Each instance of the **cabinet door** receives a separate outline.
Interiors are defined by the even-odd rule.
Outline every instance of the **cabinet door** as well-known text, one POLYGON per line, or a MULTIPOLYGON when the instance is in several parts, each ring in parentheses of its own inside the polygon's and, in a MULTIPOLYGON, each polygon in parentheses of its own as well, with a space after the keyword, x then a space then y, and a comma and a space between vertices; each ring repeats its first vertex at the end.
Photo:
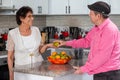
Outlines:
POLYGON ((12 3, 13 1, 13 5, 15 5, 15 8, 18 9, 21 7, 26 5, 28 3, 26 1, 28 0, 24 1, 26 0, 13 0, 12 3))
POLYGON ((111 14, 120 14, 120 5, 119 7, 120 3, 120 0, 110 0, 111 8, 111 14))
POLYGON ((68 0, 49 0, 49 14, 67 14, 68 12, 68 8, 67 10, 68 6, 68 0))
POLYGON ((13 3, 11 0, 1 0, 0 5, 0 15, 9 15, 14 14, 15 8, 14 10, 13 3))
POLYGON ((70 9, 70 14, 88 14, 87 1, 88 0, 69 0, 69 5, 70 7, 69 11, 70 9))
POLYGON ((110 0, 87 0, 88 2, 88 4, 93 4, 95 2, 99 1, 108 2, 106 3, 110 4, 110 0))
POLYGON ((13 5, 13 4, 12 0, 1 0, 1 5, 0 6, 5 6, 12 7, 13 5))
POLYGON ((16 6, 14 7, 18 9, 23 6, 28 6, 32 8, 33 9, 33 13, 36 14, 47 14, 48 12, 48 0, 13 0, 13 4, 16 6))
MULTIPOLYGON (((38 11, 37 9, 38 15, 41 11, 42 14, 48 14, 48 4, 49 0, 41 0, 37 0, 36 3, 37 4, 38 4, 38 11), (40 8, 41 6, 41 10, 40 12, 40 8), (38 1, 40 2, 38 3, 37 1, 38 1)), ((34 1, 35 0, 33 0, 33 1, 34 1)))
POLYGON ((48 0, 28 0, 27 4, 33 9, 34 14, 47 14, 48 12, 48 0))
POLYGON ((49 14, 87 14, 88 12, 87 4, 87 0, 49 0, 49 14))

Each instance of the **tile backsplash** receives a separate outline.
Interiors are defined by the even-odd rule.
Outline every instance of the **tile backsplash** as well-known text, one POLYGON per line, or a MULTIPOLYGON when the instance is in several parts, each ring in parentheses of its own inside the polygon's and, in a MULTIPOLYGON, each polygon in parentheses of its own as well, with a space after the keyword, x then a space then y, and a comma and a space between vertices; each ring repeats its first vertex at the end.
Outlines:
MULTIPOLYGON (((72 16, 71 15, 69 16, 59 16, 55 15, 57 16, 47 16, 46 19, 46 25, 53 26, 75 26, 86 27, 90 26, 90 27, 94 24, 92 24, 88 15, 78 15, 74 16, 76 15, 72 16)), ((119 28, 120 26, 120 15, 111 15, 110 18, 119 28)))
MULTIPOLYGON (((86 27, 90 27, 94 24, 92 24, 88 15, 72 15, 74 16, 68 15, 67 16, 61 15, 46 15, 48 16, 40 15, 36 15, 35 17, 34 15, 34 20, 33 25, 36 26, 40 27, 43 26, 41 27, 48 26, 73 26, 77 27, 76 26, 84 28, 86 27)), ((0 15, 0 27, 4 27, 11 28, 19 26, 16 24, 16 20, 15 15, 0 15)), ((110 18, 120 29, 120 15, 111 15, 110 18)))
MULTIPOLYGON (((4 28, 13 28, 18 26, 16 22, 16 16, 14 15, 0 15, 0 29, 1 27, 4 28)), ((46 26, 46 16, 34 16, 34 20, 33 25, 35 26, 39 26, 37 27, 42 26, 46 26)))

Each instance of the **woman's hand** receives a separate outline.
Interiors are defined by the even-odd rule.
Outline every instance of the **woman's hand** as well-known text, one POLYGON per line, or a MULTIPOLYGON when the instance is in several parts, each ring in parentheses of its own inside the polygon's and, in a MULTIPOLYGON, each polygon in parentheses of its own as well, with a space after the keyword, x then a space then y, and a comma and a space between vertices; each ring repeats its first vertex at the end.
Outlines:
POLYGON ((50 46, 50 48, 54 47, 53 43, 50 43, 45 45, 49 48, 50 46))
POLYGON ((40 46, 40 53, 44 53, 47 49, 48 48, 53 48, 53 46, 54 48, 53 43, 48 43, 50 44, 47 44, 40 46))
POLYGON ((73 66, 73 67, 76 71, 73 73, 78 74, 83 74, 83 73, 80 68, 80 67, 73 66))

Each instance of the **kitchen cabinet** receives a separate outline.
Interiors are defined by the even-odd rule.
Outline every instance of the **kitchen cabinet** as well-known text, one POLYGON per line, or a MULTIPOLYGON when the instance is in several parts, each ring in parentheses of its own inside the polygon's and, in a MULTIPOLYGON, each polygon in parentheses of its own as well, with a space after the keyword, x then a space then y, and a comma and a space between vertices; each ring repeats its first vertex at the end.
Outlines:
POLYGON ((9 80, 9 72, 7 62, 7 51, 0 51, 0 80, 9 80))
POLYGON ((67 14, 68 12, 68 0, 49 0, 49 14, 67 14))
POLYGON ((16 9, 18 9, 23 6, 30 6, 32 8, 35 15, 42 14, 47 14, 48 12, 48 0, 12 0, 12 4, 14 5, 16 9))
POLYGON ((88 14, 87 5, 87 0, 49 0, 49 14, 88 14))
POLYGON ((110 0, 88 0, 88 4, 91 4, 97 2, 95 1, 99 1, 108 2, 106 3, 110 4, 110 0))
POLYGON ((1 15, 5 14, 3 15, 10 14, 14 14, 14 13, 16 10, 13 5, 12 2, 12 0, 1 0, 0 5, 0 15, 1 15))
POLYGON ((2 4, 0 6, 0 14, 7 15, 11 15, 9 14, 15 15, 15 11, 21 7, 24 6, 29 6, 33 9, 34 15, 36 15, 47 14, 48 12, 48 0, 2 0, 2 4))
POLYGON ((120 14, 120 10, 119 3, 120 5, 120 0, 110 0, 111 10, 111 14, 120 14))
POLYGON ((12 0, 1 0, 1 5, 0 6, 10 6, 8 7, 13 6, 12 4, 12 0))
POLYGON ((70 10, 70 14, 88 14, 87 1, 88 0, 70 0, 69 2, 70 10))

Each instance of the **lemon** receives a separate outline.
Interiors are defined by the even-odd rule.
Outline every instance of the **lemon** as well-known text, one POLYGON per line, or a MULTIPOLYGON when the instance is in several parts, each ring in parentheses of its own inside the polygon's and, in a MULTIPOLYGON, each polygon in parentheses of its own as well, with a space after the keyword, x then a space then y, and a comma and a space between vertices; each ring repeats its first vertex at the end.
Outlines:
POLYGON ((61 59, 65 59, 65 56, 62 56, 61 59))
POLYGON ((56 47, 58 47, 60 43, 58 42, 53 42, 53 45, 56 47))

